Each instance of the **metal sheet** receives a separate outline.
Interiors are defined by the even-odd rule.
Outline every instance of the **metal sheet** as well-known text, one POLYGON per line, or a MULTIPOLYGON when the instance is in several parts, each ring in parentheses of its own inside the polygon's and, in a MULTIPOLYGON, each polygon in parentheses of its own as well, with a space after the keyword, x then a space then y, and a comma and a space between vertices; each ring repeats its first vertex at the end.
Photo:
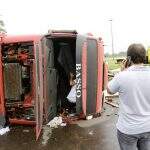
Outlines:
POLYGON ((22 70, 20 69, 22 69, 20 64, 18 63, 8 63, 4 65, 4 87, 5 99, 13 101, 15 100, 15 101, 17 100, 21 100, 21 94, 23 93, 22 88, 22 82, 21 78, 22 80, 21 76, 22 70))
POLYGON ((57 111, 56 105, 57 99, 57 74, 56 69, 48 68, 47 68, 46 72, 47 76, 46 81, 46 101, 45 106, 46 120, 49 121, 53 119, 56 115, 57 111))

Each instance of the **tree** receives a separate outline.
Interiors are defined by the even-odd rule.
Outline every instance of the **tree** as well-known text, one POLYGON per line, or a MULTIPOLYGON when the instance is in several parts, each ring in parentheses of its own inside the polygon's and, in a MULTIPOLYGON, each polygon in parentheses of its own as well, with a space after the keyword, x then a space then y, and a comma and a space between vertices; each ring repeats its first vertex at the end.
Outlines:
POLYGON ((5 27, 5 25, 3 21, 4 20, 0 20, 0 32, 2 32, 6 33, 6 31, 4 27, 5 27))
POLYGON ((124 51, 122 51, 118 53, 118 56, 122 56, 125 57, 126 56, 126 52, 124 51))

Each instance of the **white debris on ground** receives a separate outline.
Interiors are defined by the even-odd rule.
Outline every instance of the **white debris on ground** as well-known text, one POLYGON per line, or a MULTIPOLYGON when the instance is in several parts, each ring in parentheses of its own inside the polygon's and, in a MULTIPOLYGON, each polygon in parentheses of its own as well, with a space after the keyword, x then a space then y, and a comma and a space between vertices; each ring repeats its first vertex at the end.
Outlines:
POLYGON ((91 135, 95 134, 94 133, 92 129, 88 134, 91 135))
POLYGON ((61 126, 63 127, 66 126, 66 123, 61 123, 60 127, 61 126))
POLYGON ((28 133, 31 132, 27 129, 24 129, 23 131, 24 133, 28 133))
POLYGON ((4 127, 6 128, 1 128, 0 131, 0 135, 3 135, 10 131, 9 127, 4 127))
POLYGON ((64 122, 63 124, 62 117, 55 117, 54 119, 50 121, 47 125, 51 127, 52 128, 57 128, 59 126, 66 126, 66 124, 64 122))
POLYGON ((87 117, 86 115, 86 120, 91 120, 93 117, 93 115, 88 115, 87 117))
POLYGON ((63 123, 62 118, 63 117, 58 116, 60 117, 56 117, 52 120, 44 127, 43 128, 43 134, 42 139, 43 137, 42 144, 45 145, 46 145, 48 141, 51 137, 52 135, 52 131, 54 128, 58 128, 58 126, 62 126, 62 127, 66 126, 66 123, 63 123))

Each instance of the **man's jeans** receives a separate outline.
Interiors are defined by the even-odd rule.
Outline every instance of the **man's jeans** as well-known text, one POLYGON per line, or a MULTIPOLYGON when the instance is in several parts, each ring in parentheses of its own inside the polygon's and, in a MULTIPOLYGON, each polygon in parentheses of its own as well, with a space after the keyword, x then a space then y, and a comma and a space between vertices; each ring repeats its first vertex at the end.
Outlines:
POLYGON ((150 150, 150 132, 143 133, 141 134, 129 135, 122 133, 118 130, 117 131, 117 135, 120 147, 121 150, 150 150))

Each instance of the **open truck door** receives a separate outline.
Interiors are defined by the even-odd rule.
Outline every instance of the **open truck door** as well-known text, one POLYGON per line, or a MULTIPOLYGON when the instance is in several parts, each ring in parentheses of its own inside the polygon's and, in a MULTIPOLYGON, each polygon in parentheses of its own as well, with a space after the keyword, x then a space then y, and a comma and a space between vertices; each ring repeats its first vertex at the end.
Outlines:
POLYGON ((43 121, 43 80, 42 63, 42 53, 41 48, 39 44, 40 43, 35 43, 34 49, 35 57, 34 67, 35 71, 35 77, 34 81, 35 85, 35 108, 36 114, 35 112, 36 116, 36 141, 39 137, 42 129, 43 121))
POLYGON ((77 112, 81 112, 81 108, 82 110, 82 112, 85 116, 97 114, 101 112, 102 104, 102 84, 103 84, 102 80, 103 76, 103 47, 101 41, 98 40, 93 38, 87 37, 85 40, 85 37, 78 36, 76 42, 77 42, 76 47, 76 73, 77 87, 76 91, 77 95, 76 94, 77 106, 77 112))
POLYGON ((3 87, 3 75, 2 71, 3 73, 2 68, 2 59, 1 50, 2 52, 1 45, 1 40, 0 43, 0 86, 1 84, 0 89, 0 126, 4 127, 2 126, 4 126, 6 122, 5 118, 5 114, 4 99, 4 95, 3 92, 4 94, 3 87))
POLYGON ((42 58, 41 47, 40 42, 41 36, 6 36, 0 44, 0 85, 1 83, 0 92, 0 115, 4 121, 0 120, 0 123, 5 123, 5 118, 7 118, 10 124, 31 125, 35 127, 36 133, 36 139, 38 139, 42 128, 43 120, 43 85, 42 62, 42 58))
POLYGON ((43 80, 44 86, 44 105, 44 109, 46 122, 48 122, 53 119, 56 115, 57 111, 57 78, 57 71, 54 67, 54 53, 53 42, 44 37, 42 40, 43 60, 43 76, 44 82, 43 80))

